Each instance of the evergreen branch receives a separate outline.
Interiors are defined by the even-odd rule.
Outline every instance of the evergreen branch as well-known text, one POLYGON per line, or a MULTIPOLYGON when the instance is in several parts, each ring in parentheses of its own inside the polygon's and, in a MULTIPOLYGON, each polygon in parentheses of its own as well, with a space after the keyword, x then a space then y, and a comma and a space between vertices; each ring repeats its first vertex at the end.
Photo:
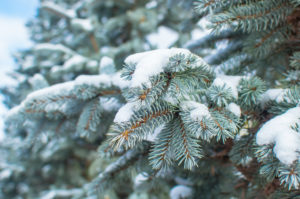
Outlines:
POLYGON ((278 176, 279 172, 280 162, 276 159, 273 158, 267 161, 264 161, 264 165, 261 166, 259 170, 259 173, 263 176, 264 176, 267 181, 270 182, 271 182, 278 176))
POLYGON ((206 105, 193 101, 186 101, 186 102, 182 104, 180 115, 185 127, 190 133, 197 138, 200 138, 209 142, 211 138, 216 135, 216 132, 212 127, 214 123, 211 117, 211 115, 209 109, 206 105))
POLYGON ((132 78, 132 76, 136 68, 136 64, 130 63, 126 64, 128 63, 125 63, 122 70, 121 77, 125 79, 126 80, 131 80, 132 78))
POLYGON ((300 1, 298 0, 290 0, 291 2, 292 3, 293 3, 295 7, 298 7, 300 5, 300 1))
POLYGON ((249 162, 251 162, 255 156, 254 155, 254 150, 252 146, 253 146, 254 142, 254 136, 252 133, 251 135, 242 137, 238 140, 234 140, 234 142, 231 150, 229 154, 231 160, 234 164, 239 165, 245 166, 249 164, 249 162))
POLYGON ((115 136, 111 138, 111 145, 118 149, 123 145, 127 148, 135 145, 136 141, 142 140, 145 136, 153 131, 155 127, 160 125, 169 121, 173 118, 173 108, 165 102, 159 102, 161 103, 156 103, 152 105, 148 108, 143 108, 140 110, 134 112, 134 117, 128 122, 118 124, 117 122, 113 127, 109 135, 115 136))
POLYGON ((174 124, 175 126, 175 120, 172 120, 164 126, 163 130, 160 132, 156 140, 155 141, 154 146, 150 154, 149 155, 150 163, 154 169, 160 170, 161 169, 165 169, 172 164, 171 158, 174 148, 172 144, 175 134, 175 129, 174 124))
POLYGON ((287 90, 280 101, 275 99, 271 102, 269 103, 270 107, 268 110, 269 112, 277 115, 281 114, 294 107, 298 106, 300 97, 300 88, 298 85, 287 90))
POLYGON ((130 88, 127 92, 123 94, 127 101, 132 102, 139 101, 141 104, 149 106, 159 99, 164 93, 163 92, 168 88, 169 84, 169 79, 168 74, 162 74, 160 75, 151 77, 150 80, 150 86, 146 84, 142 84, 142 88, 138 87, 130 88))
POLYGON ((78 120, 77 125, 76 133, 82 137, 86 137, 90 136, 91 133, 95 133, 100 122, 101 112, 102 110, 99 98, 95 98, 95 99, 89 102, 83 109, 80 115, 78 120))
POLYGON ((138 197, 161 198, 194 198, 200 195, 204 198, 228 198, 232 197, 249 198, 299 198, 300 178, 299 144, 300 140, 300 41, 299 36, 300 0, 196 0, 196 8, 201 15, 189 12, 194 0, 153 0, 149 1, 127 0, 110 0, 106 1, 88 0, 41 0, 40 13, 28 25, 31 30, 33 41, 40 43, 31 49, 21 52, 16 56, 20 64, 14 75, 19 84, 15 87, 0 88, 7 97, 6 102, 10 107, 24 100, 8 114, 6 129, 7 133, 1 146, 0 167, 0 198, 54 198, 58 197, 91 198, 134 198, 138 197), (186 48, 205 56, 208 63, 215 66, 211 68, 203 59, 185 49, 173 48, 142 52, 153 47, 152 37, 165 32, 174 36, 173 45, 179 46, 186 42, 186 48), (185 42, 197 34, 202 22, 199 17, 205 17, 209 14, 213 15, 211 19, 213 31, 219 34, 210 34, 196 41, 185 42), (127 82, 121 80, 115 70, 114 62, 121 68, 124 59, 130 52, 141 52, 126 58, 122 76, 127 82), (226 48, 214 43, 226 39, 226 48), (162 183, 151 186, 154 178, 158 178, 162 183), (94 157, 99 144, 101 158, 94 157), (135 175, 131 170, 135 165, 139 174, 135 175), (111 137, 103 142, 108 130, 111 137), (76 77, 81 74, 102 74, 95 76, 89 75, 76 77), (128 103, 121 107, 124 97, 128 103), (101 59, 107 54, 111 59, 101 59), (73 80, 68 83, 48 85, 73 80), (24 99, 24 95, 35 90, 24 99), (102 58, 98 59, 99 51, 102 58), (187 30, 193 30, 190 35, 187 30), (204 151, 207 156, 203 158, 204 151), (92 181, 88 186, 83 186, 92 181))
POLYGON ((200 88, 198 89, 205 87, 209 85, 214 77, 214 73, 210 71, 201 70, 198 68, 192 68, 194 69, 190 69, 183 72, 175 72, 171 74, 172 78, 170 78, 169 86, 165 94, 169 94, 174 97, 177 96, 177 98, 181 98, 187 94, 195 91, 195 88, 200 88))
POLYGON ((205 14, 209 11, 215 11, 221 9, 223 9, 229 6, 230 4, 235 3, 234 1, 218 0, 197 0, 195 3, 196 7, 195 8, 199 14, 205 14))
POLYGON ((121 172, 127 169, 134 164, 142 157, 148 154, 150 149, 150 144, 146 142, 145 141, 142 145, 138 146, 129 150, 115 161, 106 167, 106 169, 97 176, 89 185, 89 195, 94 195, 94 193, 99 191, 100 192, 107 188, 111 186, 110 182, 116 178, 121 172))
POLYGON ((234 97, 232 89, 230 87, 226 87, 226 85, 221 86, 217 86, 213 85, 212 86, 211 85, 207 91, 207 94, 209 102, 215 106, 220 107, 224 107, 228 105, 228 104, 234 100, 234 97))
POLYGON ((300 70, 300 52, 295 52, 291 58, 290 63, 291 66, 296 70, 300 70))
POLYGON ((222 71, 224 74, 229 75, 238 75, 243 74, 248 70, 248 66, 255 61, 254 57, 248 55, 244 53, 236 53, 238 54, 234 54, 232 57, 225 61, 221 64, 217 66, 221 72, 222 71))
POLYGON ((66 123, 67 118, 63 118, 59 123, 56 128, 55 131, 56 133, 60 133, 59 132, 64 123, 65 121, 66 123))
POLYGON ((188 55, 182 53, 178 53, 168 59, 170 60, 169 61, 165 69, 166 74, 167 73, 172 73, 170 74, 181 72, 179 73, 183 73, 192 69, 197 69, 202 71, 206 73, 209 71, 211 72, 209 67, 206 62, 203 61, 203 59, 191 53, 186 54, 188 55))
POLYGON ((219 41, 220 40, 229 39, 231 40, 235 38, 240 37, 242 33, 238 31, 234 31, 230 29, 225 29, 227 30, 223 30, 218 34, 210 34, 206 35, 200 39, 186 43, 184 47, 185 48, 189 49, 191 52, 196 53, 197 53, 198 50, 209 47, 215 44, 215 42, 219 41))
POLYGON ((128 138, 129 134, 133 132, 136 128, 141 127, 141 125, 145 123, 150 119, 155 119, 155 118, 169 114, 169 113, 171 113, 166 110, 162 112, 159 111, 157 112, 152 115, 145 116, 141 121, 139 121, 131 126, 130 129, 131 130, 124 130, 126 131, 122 132, 122 135, 120 136, 125 137, 126 140, 128 140, 128 138))
POLYGON ((254 33, 250 36, 247 39, 246 44, 247 44, 245 48, 244 49, 245 52, 256 58, 264 59, 264 58, 269 56, 275 53, 273 52, 278 50, 278 48, 285 44, 286 41, 288 41, 288 36, 291 32, 291 30, 289 26, 284 25, 280 25, 275 28, 269 31, 265 31, 254 33), (253 41, 257 41, 258 42, 253 42, 253 41))
MULTIPOLYGON (((300 197, 299 198, 300 194, 300 191, 298 190, 284 190, 278 189, 280 190, 276 190, 274 194, 271 196, 275 199, 289 198, 290 199, 299 199, 300 197)), ((300 5, 300 2, 298 2, 299 3, 300 5)))
POLYGON ((64 45, 60 44, 45 43, 42 43, 38 44, 33 47, 33 51, 34 51, 38 53, 39 52, 60 52, 64 53, 68 55, 73 55, 77 54, 76 52, 64 45))
POLYGON ((209 64, 212 65, 216 65, 220 64, 224 61, 228 59, 230 56, 236 52, 241 50, 243 46, 243 43, 240 41, 234 41, 236 42, 231 42, 225 49, 221 49, 214 54, 208 56, 203 59, 209 64))
POLYGON ((41 196, 41 199, 53 199, 57 198, 74 197, 82 196, 84 195, 84 191, 82 189, 78 188, 74 188, 72 189, 58 189, 52 190, 41 196))
POLYGON ((98 53, 100 49, 97 41, 95 37, 95 34, 94 33, 90 33, 88 36, 92 45, 93 49, 95 53, 98 53))
POLYGON ((290 191, 293 187, 295 189, 299 189, 300 187, 300 168, 299 163, 291 167, 285 165, 281 167, 280 167, 279 171, 279 175, 278 176, 281 183, 282 184, 284 184, 290 191))
MULTIPOLYGON (((49 1, 47 2, 43 2, 41 7, 49 12, 54 14, 60 17, 62 17, 72 21, 72 25, 75 24, 75 26, 78 24, 74 23, 76 19, 77 21, 82 20, 76 18, 76 12, 73 12, 75 11, 70 9, 70 10, 63 8, 60 6, 56 4, 49 1)), ((88 37, 91 43, 93 49, 95 53, 98 53, 100 49, 94 33, 89 29, 85 29, 85 27, 79 25, 82 29, 88 33, 88 37)))
POLYGON ((93 99, 104 96, 119 95, 121 90, 116 86, 112 84, 111 76, 101 75, 98 76, 89 76, 89 80, 84 76, 79 76, 75 81, 55 85, 48 88, 42 89, 32 93, 24 100, 21 106, 26 113, 39 113, 46 114, 46 116, 51 118, 56 115, 69 116, 73 115, 79 112, 81 107, 84 103, 84 101, 93 99))
POLYGON ((202 157, 200 149, 198 142, 195 138, 193 138, 190 132, 186 131, 184 124, 180 116, 178 116, 178 118, 176 122, 176 127, 177 133, 176 133, 172 144, 174 145, 175 158, 179 161, 179 165, 183 163, 184 163, 184 168, 192 170, 191 169, 195 166, 197 166, 196 159, 196 158, 200 158, 202 157))
POLYGON ((261 31, 262 30, 272 29, 286 20, 286 16, 290 14, 292 9, 291 4, 287 1, 277 1, 271 0, 269 1, 259 1, 255 3, 245 6, 239 6, 235 8, 229 9, 229 13, 225 13, 219 14, 214 17, 212 22, 214 23, 214 29, 216 30, 220 29, 223 24, 231 24, 236 21, 238 22, 236 29, 241 29, 245 32, 261 31))
POLYGON ((70 19, 76 16, 76 13, 72 10, 68 10, 54 3, 49 1, 46 1, 42 3, 41 8, 42 8, 48 11, 57 15, 58 16, 63 17, 69 19, 70 19))
POLYGON ((253 47, 257 48, 263 45, 263 43, 267 42, 265 41, 271 38, 273 34, 279 30, 279 27, 276 27, 276 28, 272 30, 263 36, 259 42, 255 44, 255 46, 253 47))
MULTIPOLYGON (((69 102, 73 102, 81 104, 79 103, 83 100, 81 100, 79 95, 72 94, 70 95, 63 95, 51 96, 47 97, 44 99, 40 99, 24 101, 25 107, 25 112, 30 114, 37 113, 47 113, 50 111, 45 110, 44 107, 51 106, 51 104, 59 103, 66 104, 69 102)), ((121 93, 121 91, 117 89, 115 90, 99 91, 97 95, 95 91, 95 93, 93 98, 95 98, 105 96, 109 96, 119 94, 121 93)), ((61 111, 57 110, 56 111, 52 111, 51 114, 65 114, 61 111)), ((85 91, 85 89, 81 89, 80 91, 83 96, 85 91)))
POLYGON ((253 109, 253 108, 258 106, 259 100, 259 99, 261 96, 266 90, 266 86, 264 81, 257 77, 252 77, 254 78, 246 79, 244 78, 241 80, 239 92, 239 104, 241 104, 244 109, 253 109))
POLYGON ((212 127, 209 128, 215 129, 213 130, 217 132, 216 134, 216 138, 218 141, 220 140, 224 141, 222 142, 224 143, 226 139, 235 137, 234 136, 237 132, 239 124, 239 120, 237 117, 230 113, 223 110, 219 110, 221 111, 212 111, 211 114, 214 122, 212 127))

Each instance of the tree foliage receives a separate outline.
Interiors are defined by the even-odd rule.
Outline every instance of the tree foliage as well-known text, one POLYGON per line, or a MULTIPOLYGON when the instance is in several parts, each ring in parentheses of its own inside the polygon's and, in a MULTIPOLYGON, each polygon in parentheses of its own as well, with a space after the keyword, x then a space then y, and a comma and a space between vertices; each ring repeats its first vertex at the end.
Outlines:
POLYGON ((299 197, 300 169, 300 104, 299 71, 300 67, 299 38, 299 1, 291 0, 204 0, 190 1, 170 0, 142 1, 118 0, 100 1, 58 0, 53 2, 42 1, 38 16, 28 24, 35 46, 16 55, 19 66, 13 75, 17 82, 16 87, 2 87, 2 92, 6 97, 6 103, 11 109, 6 120, 6 137, 0 148, 2 155, 0 169, 0 197, 7 198, 154 198, 293 198, 299 197), (208 20, 213 33, 196 38, 192 35, 200 30, 198 20, 208 20), (163 36, 158 32, 166 30, 177 37, 164 49, 159 48, 165 40, 152 41, 163 36))

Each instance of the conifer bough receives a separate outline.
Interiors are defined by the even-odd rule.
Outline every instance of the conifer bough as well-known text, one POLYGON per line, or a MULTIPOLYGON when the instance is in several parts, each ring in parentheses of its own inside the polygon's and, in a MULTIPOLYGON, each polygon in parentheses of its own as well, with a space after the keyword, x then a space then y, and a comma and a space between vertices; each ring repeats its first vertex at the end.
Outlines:
POLYGON ((245 198, 300 198, 300 105, 299 0, 236 0, 232 1, 212 0, 182 1, 178 0, 136 1, 126 0, 90 1, 69 1, 59 0, 54 2, 43 1, 37 19, 29 24, 36 45, 16 57, 21 66, 14 75, 19 84, 16 88, 1 89, 11 101, 8 105, 13 106, 6 119, 7 136, 0 148, 0 198, 37 198, 50 199, 58 198, 87 199, 106 198, 245 198), (195 23, 199 18, 209 20, 213 33, 194 39, 201 23, 195 23), (161 38, 161 30, 173 35, 171 42, 159 41, 153 42, 153 38, 161 38), (154 49, 167 43, 170 48, 154 49), (192 14, 193 4, 197 11, 192 14), (176 48, 183 46, 189 49, 176 48))

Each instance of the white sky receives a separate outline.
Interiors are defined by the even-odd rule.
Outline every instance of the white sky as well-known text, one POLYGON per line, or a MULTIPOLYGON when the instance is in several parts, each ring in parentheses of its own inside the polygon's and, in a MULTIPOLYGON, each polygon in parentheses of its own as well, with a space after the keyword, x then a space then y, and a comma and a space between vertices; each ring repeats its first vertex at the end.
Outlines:
POLYGON ((6 71, 10 69, 14 65, 13 61, 11 57, 11 53, 15 52, 17 49, 29 47, 30 43, 28 36, 28 32, 25 27, 24 24, 25 23, 24 19, 17 17, 11 17, 3 15, 0 14, 0 27, 4 27, 5 28, 1 28, 0 35, 0 70, 2 71, 6 71))
MULTIPOLYGON (((13 68, 15 64, 11 56, 12 53, 20 49, 24 49, 30 47, 31 43, 29 40, 29 35, 27 30, 25 26, 26 21, 33 17, 35 14, 37 6, 37 0, 0 0, 0 28, 1 26, 0 35, 0 86, 6 85, 9 81, 9 78, 5 77, 5 73, 13 68)), ((7 110, 5 106, 1 103, 2 97, 0 94, 0 140, 4 139, 3 138, 3 117, 5 117, 7 110)))
MULTIPOLYGON (((17 17, 11 17, 0 14, 0 27, 2 27, 0 33, 0 80, 1 78, 0 87, 9 83, 9 78, 5 77, 5 73, 13 68, 14 64, 11 54, 15 51, 19 49, 29 47, 30 45, 29 37, 26 29, 24 25, 24 19, 17 17)), ((6 107, 0 102, 0 140, 3 139, 3 131, 2 133, 3 125, 3 118, 7 111, 6 107)), ((0 100, 2 101, 2 96, 0 96, 0 100)))

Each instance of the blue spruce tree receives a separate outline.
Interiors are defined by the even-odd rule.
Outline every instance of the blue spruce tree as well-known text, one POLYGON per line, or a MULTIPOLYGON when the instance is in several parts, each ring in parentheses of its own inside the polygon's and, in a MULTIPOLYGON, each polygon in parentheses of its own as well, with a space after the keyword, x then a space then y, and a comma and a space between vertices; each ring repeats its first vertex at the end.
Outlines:
POLYGON ((195 1, 167 0, 140 1, 122 0, 97 1, 93 0, 57 0, 53 1, 42 1, 37 17, 28 23, 35 46, 16 55, 19 66, 14 75, 19 84, 14 88, 2 88, 7 104, 11 109, 6 119, 6 137, 1 146, 0 185, 0 198, 40 198, 44 199, 65 198, 105 199, 110 198, 173 198, 300 198, 300 101, 299 0, 199 0, 195 1), (210 34, 203 28, 205 22, 211 30, 210 34))

